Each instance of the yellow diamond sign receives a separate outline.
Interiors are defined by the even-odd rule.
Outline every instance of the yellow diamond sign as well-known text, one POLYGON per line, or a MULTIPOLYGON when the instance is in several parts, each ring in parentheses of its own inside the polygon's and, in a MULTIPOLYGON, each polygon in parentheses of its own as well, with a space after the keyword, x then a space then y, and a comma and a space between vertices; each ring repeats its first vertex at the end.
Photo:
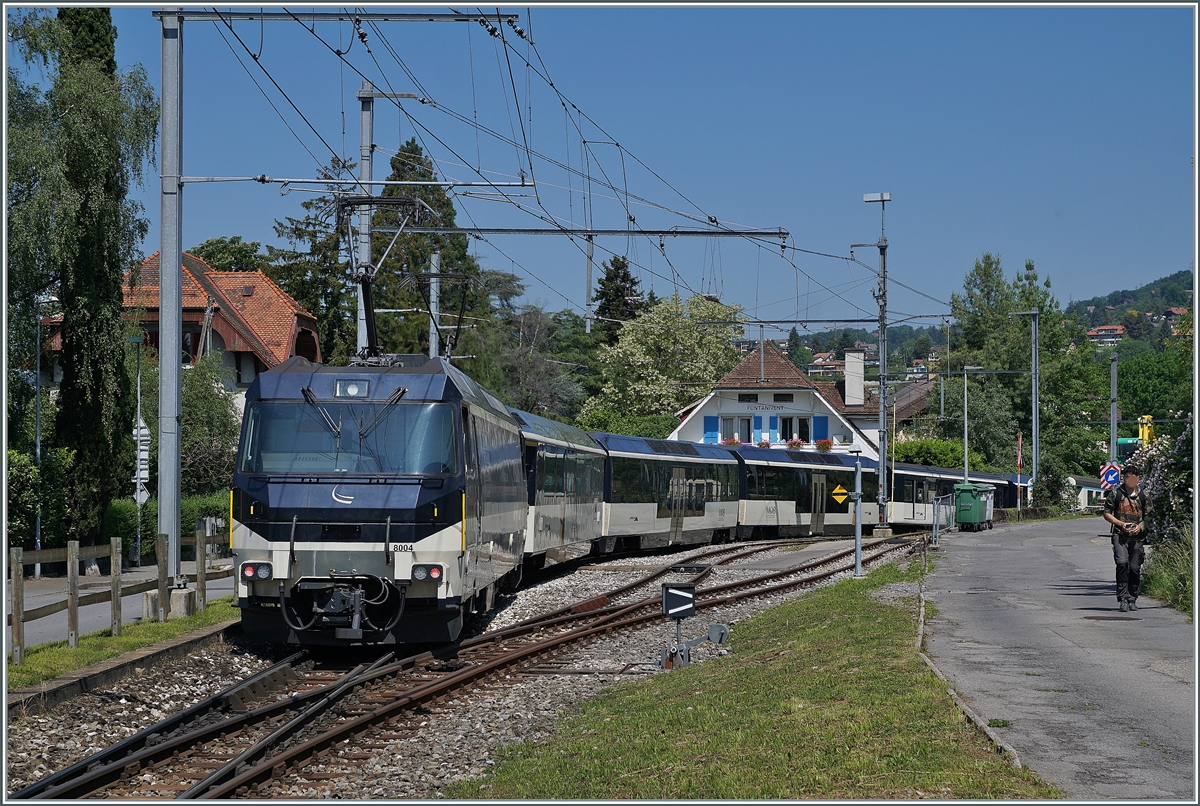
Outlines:
POLYGON ((837 487, 835 487, 831 494, 834 500, 839 504, 845 503, 849 495, 848 491, 846 490, 839 484, 837 487))

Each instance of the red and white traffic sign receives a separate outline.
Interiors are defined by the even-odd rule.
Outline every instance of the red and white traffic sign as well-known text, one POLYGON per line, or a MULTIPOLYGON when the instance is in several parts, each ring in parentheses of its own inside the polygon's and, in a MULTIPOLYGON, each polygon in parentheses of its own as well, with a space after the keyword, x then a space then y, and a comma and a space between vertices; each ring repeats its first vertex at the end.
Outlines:
POLYGON ((1109 461, 1100 469, 1100 475, 1101 487, 1106 490, 1116 487, 1120 482, 1120 466, 1114 461, 1109 461))

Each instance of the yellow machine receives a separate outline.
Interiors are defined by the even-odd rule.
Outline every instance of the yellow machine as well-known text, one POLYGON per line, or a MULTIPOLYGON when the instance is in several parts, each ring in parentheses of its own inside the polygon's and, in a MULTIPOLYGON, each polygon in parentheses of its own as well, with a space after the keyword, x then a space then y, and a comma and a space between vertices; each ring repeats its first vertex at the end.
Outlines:
POLYGON ((1152 420, 1152 416, 1147 415, 1138 417, 1139 438, 1142 445, 1147 445, 1154 440, 1154 432, 1152 420))

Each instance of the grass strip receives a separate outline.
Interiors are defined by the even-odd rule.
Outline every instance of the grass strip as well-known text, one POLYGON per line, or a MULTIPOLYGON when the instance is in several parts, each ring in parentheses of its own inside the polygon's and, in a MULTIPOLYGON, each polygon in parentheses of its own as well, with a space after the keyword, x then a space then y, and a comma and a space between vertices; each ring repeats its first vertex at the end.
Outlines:
POLYGON ((65 640, 27 648, 24 663, 19 666, 13 666, 10 653, 7 657, 6 687, 8 693, 35 685, 110 658, 180 636, 201 628, 238 618, 240 611, 232 607, 232 595, 208 601, 204 611, 191 616, 161 622, 145 620, 123 624, 119 636, 112 636, 109 628, 80 637, 75 648, 70 648, 65 640))
POLYGON ((1190 526, 1176 540, 1161 540, 1152 544, 1142 577, 1140 593, 1164 603, 1194 618, 1194 542, 1193 531, 1190 526))
POLYGON ((467 799, 710 799, 1057 798, 1064 794, 1027 770, 1017 770, 955 706, 944 685, 929 670, 914 650, 916 602, 900 607, 875 600, 869 592, 892 583, 918 581, 920 572, 916 561, 904 567, 884 566, 860 580, 848 580, 819 589, 736 625, 731 635, 731 655, 632 683, 617 684, 579 706, 551 739, 502 748, 497 765, 486 779, 458 782, 442 794, 467 799))

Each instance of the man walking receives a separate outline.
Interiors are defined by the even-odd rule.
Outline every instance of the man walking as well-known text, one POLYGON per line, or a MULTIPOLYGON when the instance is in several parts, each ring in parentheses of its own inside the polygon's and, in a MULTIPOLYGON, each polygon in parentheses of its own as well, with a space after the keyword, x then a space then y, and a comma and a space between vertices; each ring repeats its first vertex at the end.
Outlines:
POLYGON ((1142 564, 1144 559, 1146 531, 1145 519, 1149 503, 1146 495, 1139 485, 1141 472, 1135 466, 1127 465, 1122 469, 1122 484, 1106 493, 1103 518, 1111 524, 1113 553, 1116 566, 1116 591, 1120 612, 1136 611, 1142 564))

